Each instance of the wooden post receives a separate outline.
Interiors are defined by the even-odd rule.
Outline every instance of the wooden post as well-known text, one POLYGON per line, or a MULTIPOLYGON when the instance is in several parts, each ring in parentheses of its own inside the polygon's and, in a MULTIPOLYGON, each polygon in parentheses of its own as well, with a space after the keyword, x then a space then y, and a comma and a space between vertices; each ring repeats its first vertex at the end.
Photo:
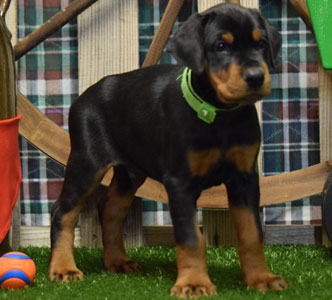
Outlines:
POLYGON ((203 233, 205 237, 207 245, 212 247, 227 246, 236 246, 237 242, 235 230, 231 221, 230 214, 228 209, 203 209, 203 233))
MULTIPOLYGON (((321 161, 323 161, 332 157, 332 117, 331 119, 332 111, 332 73, 325 70, 322 66, 321 60, 319 59, 318 75, 319 83, 319 115, 320 137, 320 157, 321 161)), ((325 229, 323 227, 322 234, 322 244, 327 247, 331 247, 331 244, 327 236, 325 229)))
MULTIPOLYGON (((81 94, 88 87, 93 84, 104 76, 128 71, 139 68, 138 22, 138 5, 136 0, 122 0, 118 1, 100 0, 91 7, 82 13, 78 18, 79 68, 79 90, 81 94)), ((81 213, 81 225, 82 245, 90 247, 101 247, 101 231, 98 219, 98 213, 93 201, 90 201, 89 207, 81 213)), ((126 234, 125 244, 132 247, 142 245, 142 230, 141 213, 139 200, 135 200, 133 206, 126 221, 124 231, 126 234), (135 229, 131 228, 129 224, 135 224, 135 229)))

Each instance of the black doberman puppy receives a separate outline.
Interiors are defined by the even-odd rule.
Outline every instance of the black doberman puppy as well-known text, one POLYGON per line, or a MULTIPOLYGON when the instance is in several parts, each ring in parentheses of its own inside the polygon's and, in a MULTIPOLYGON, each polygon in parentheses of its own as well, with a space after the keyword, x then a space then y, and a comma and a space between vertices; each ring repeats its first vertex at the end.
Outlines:
POLYGON ((163 183, 168 194, 170 211, 173 222, 176 245, 178 276, 171 294, 182 298, 216 294, 216 290, 207 273, 205 243, 196 221, 196 202, 203 190, 224 183, 228 192, 230 212, 237 232, 239 255, 245 283, 252 288, 263 291, 268 289, 281 290, 288 286, 284 279, 271 273, 266 265, 263 251, 262 232, 259 214, 259 181, 256 164, 261 139, 260 128, 254 103, 270 93, 270 82, 269 69, 273 64, 281 45, 280 33, 256 10, 248 9, 232 4, 221 4, 202 13, 192 15, 179 29, 169 43, 168 49, 182 65, 160 65, 104 78, 84 92, 72 105, 69 117, 71 149, 61 195, 52 208, 51 242, 52 248, 49 277, 61 281, 80 280, 84 276, 76 266, 73 256, 74 229, 84 202, 98 185, 108 169, 114 166, 114 175, 108 190, 108 198, 100 206, 104 251, 104 265, 112 272, 134 272, 140 268, 125 253, 122 238, 122 223, 136 191, 148 176, 163 183))

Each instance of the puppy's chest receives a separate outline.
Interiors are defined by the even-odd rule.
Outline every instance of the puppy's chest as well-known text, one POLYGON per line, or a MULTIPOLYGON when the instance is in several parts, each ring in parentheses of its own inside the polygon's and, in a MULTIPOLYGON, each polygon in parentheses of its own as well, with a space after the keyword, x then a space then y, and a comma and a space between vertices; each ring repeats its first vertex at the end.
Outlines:
POLYGON ((222 175, 223 174, 227 176, 227 171, 229 170, 247 173, 251 173, 254 167, 259 147, 259 142, 246 145, 233 145, 230 147, 225 148, 219 147, 213 147, 206 149, 196 150, 188 150, 187 155, 187 160, 189 171, 193 177, 202 177, 206 176, 213 171, 214 173, 222 175))

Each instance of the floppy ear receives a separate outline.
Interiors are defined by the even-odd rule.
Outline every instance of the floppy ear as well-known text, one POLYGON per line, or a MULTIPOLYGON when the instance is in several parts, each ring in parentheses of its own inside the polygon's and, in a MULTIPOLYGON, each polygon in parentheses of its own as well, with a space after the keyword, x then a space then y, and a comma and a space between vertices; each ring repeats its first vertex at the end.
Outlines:
POLYGON ((268 44, 267 48, 265 51, 265 55, 267 59, 268 64, 271 69, 275 68, 275 62, 278 56, 282 44, 282 40, 280 32, 278 31, 274 25, 273 25, 265 18, 260 14, 260 19, 261 17, 262 24, 266 31, 267 40, 268 44))
POLYGON ((199 73, 203 72, 204 66, 204 57, 203 24, 205 16, 196 13, 191 16, 182 25, 175 33, 169 42, 167 47, 167 51, 171 53, 175 58, 179 64, 182 64, 190 68, 195 72, 199 73))

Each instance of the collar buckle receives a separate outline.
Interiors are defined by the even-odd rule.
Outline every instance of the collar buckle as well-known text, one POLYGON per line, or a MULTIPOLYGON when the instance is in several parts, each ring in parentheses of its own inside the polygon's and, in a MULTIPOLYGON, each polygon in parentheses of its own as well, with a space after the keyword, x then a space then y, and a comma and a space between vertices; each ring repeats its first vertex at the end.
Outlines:
POLYGON ((216 115, 216 108, 212 105, 206 102, 202 102, 204 103, 201 103, 198 111, 197 112, 198 118, 209 124, 213 123, 215 119, 216 115))

